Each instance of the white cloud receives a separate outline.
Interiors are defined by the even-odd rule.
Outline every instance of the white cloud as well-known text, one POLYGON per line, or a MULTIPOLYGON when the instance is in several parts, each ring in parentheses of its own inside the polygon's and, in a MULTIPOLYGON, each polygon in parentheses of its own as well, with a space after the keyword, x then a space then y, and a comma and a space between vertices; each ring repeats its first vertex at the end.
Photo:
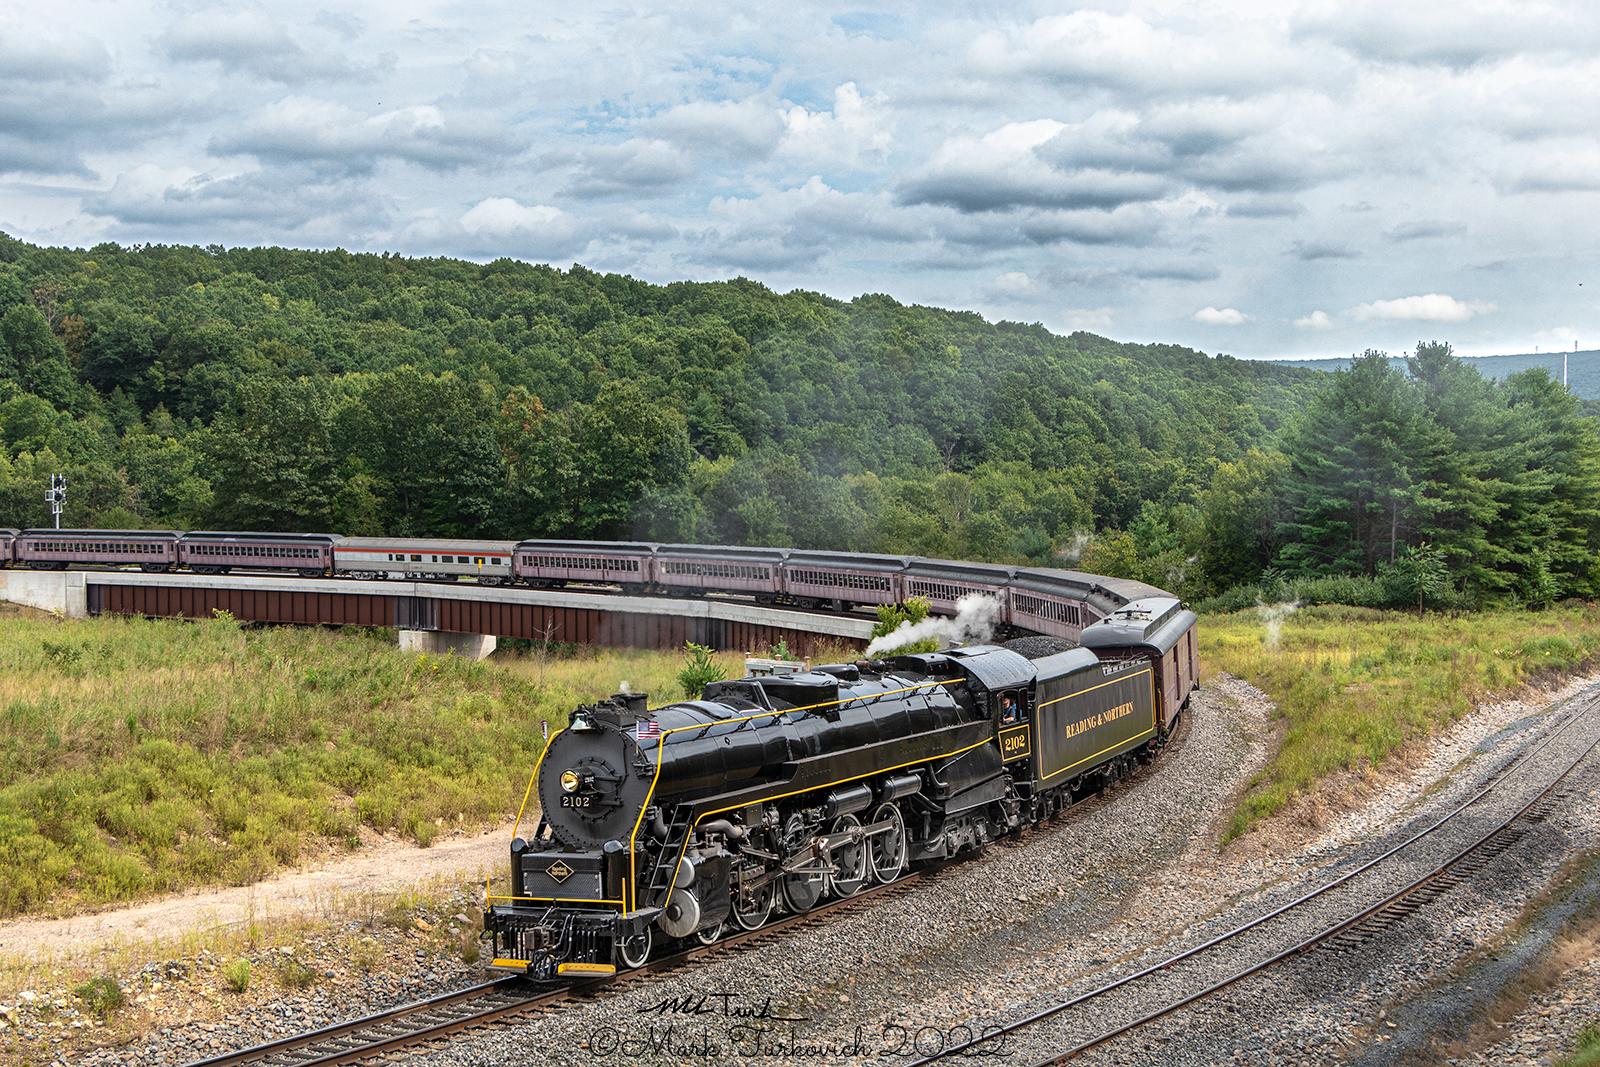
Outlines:
POLYGON ((293 95, 254 111, 233 132, 214 138, 209 148, 216 154, 247 153, 266 160, 320 162, 355 172, 370 171, 380 159, 395 159, 442 171, 497 160, 516 154, 520 149, 498 125, 473 115, 448 115, 433 105, 419 105, 368 116, 333 101, 293 95))
POLYGON ((1466 67, 1519 54, 1592 53, 1600 44, 1595 25, 1582 4, 1567 0, 1547 0, 1532 7, 1500 0, 1462 0, 1452 5, 1447 18, 1425 5, 1396 4, 1387 0, 1326 0, 1305 5, 1290 21, 1296 37, 1325 39, 1361 57, 1433 67, 1440 65, 1466 67))
POLYGON ((723 100, 698 100, 675 106, 649 121, 644 128, 652 136, 679 146, 755 159, 764 159, 771 155, 785 135, 786 122, 781 112, 766 98, 758 97, 741 101, 723 100))
POLYGON ((833 111, 812 112, 801 106, 792 107, 782 114, 785 131, 779 150, 781 155, 805 161, 811 166, 835 163, 850 167, 883 163, 887 159, 893 140, 893 117, 887 105, 887 98, 882 92, 864 99, 853 81, 836 88, 833 111))
POLYGON ((1172 183, 1162 175, 1092 166, 1063 169, 1053 165, 1035 150, 1050 143, 1066 126, 1052 119, 1008 123, 976 140, 966 136, 947 140, 928 164, 909 175, 900 189, 903 202, 947 205, 965 212, 1003 211, 1023 207, 1073 210, 1090 209, 1111 210, 1127 204, 1159 200, 1172 190, 1172 183))
POLYGON ((411 247, 445 247, 482 258, 514 257, 550 261, 580 254, 602 230, 595 222, 546 204, 526 205, 510 197, 486 197, 456 217, 433 209, 413 218, 404 230, 404 242, 411 247))
POLYGON ((699 248, 695 257, 703 262, 724 261, 739 269, 789 269, 818 263, 845 242, 883 242, 895 247, 930 240, 927 224, 898 210, 883 194, 845 192, 831 187, 815 174, 799 186, 749 198, 714 198, 706 210, 709 224, 695 235, 699 248))
POLYGON ((1108 331, 1113 328, 1115 309, 1107 305, 1093 309, 1081 308, 1064 310, 1060 316, 1067 330, 1100 331, 1108 331))
POLYGON ((1388 232, 1389 239, 1396 242, 1462 235, 1468 230, 1465 223, 1440 220, 1419 220, 1399 223, 1388 232))
POLYGON ((1355 307, 1351 313, 1358 321, 1401 321, 1464 322, 1476 316, 1497 310, 1493 302, 1462 302, 1443 294, 1431 293, 1390 300, 1378 300, 1355 307))
POLYGON ((1324 311, 1316 310, 1308 315, 1294 320, 1293 324, 1296 328, 1304 330, 1323 331, 1333 329, 1337 324, 1324 311))
POLYGON ((1254 320, 1254 316, 1243 313, 1233 308, 1218 309, 1214 307, 1208 306, 1196 312, 1193 317, 1194 320, 1206 325, 1219 326, 1237 326, 1254 320))
POLYGON ((1161 26, 1136 13, 1118 15, 1092 10, 1080 10, 981 33, 973 42, 969 55, 974 68, 992 76, 1024 76, 1057 84, 1185 95, 1247 91, 1299 83, 1329 65, 1324 58, 1299 55, 1266 22, 1246 18, 1227 20, 1197 19, 1189 12, 1161 26), (1251 63, 1240 64, 1240 54, 1249 54, 1251 63))
POLYGON ((996 277, 991 284, 991 291, 996 297, 1004 299, 1032 299, 1043 295, 1048 291, 1047 287, 1024 271, 1011 271, 996 277))
POLYGON ((108 191, 85 198, 83 207, 91 214, 109 217, 118 226, 158 226, 198 243, 204 235, 233 237, 244 226, 270 225, 285 234, 301 234, 305 239, 324 240, 340 232, 366 232, 386 224, 389 217, 387 202, 346 178, 329 179, 301 171, 291 173, 256 171, 218 175, 144 164, 121 173, 108 191))
POLYGON ((680 183, 694 176, 697 168, 693 159, 672 144, 658 139, 636 138, 614 145, 600 145, 582 151, 566 191, 572 195, 585 199, 618 196, 653 197, 663 195, 680 183))
POLYGON ((463 229, 475 236, 486 235, 500 237, 519 231, 538 232, 557 228, 570 231, 572 215, 560 209, 544 205, 524 206, 514 199, 497 197, 484 199, 463 214, 460 220, 463 229))
MULTIPOLYGON (((226 71, 243 70, 264 79, 287 84, 300 84, 311 81, 370 81, 394 69, 398 57, 388 53, 369 63, 356 63, 336 52, 308 51, 294 41, 284 26, 260 11, 222 11, 214 9, 187 14, 169 27, 158 40, 167 55, 176 60, 196 62, 216 61, 226 71)), ((353 37, 360 19, 344 24, 353 37)))

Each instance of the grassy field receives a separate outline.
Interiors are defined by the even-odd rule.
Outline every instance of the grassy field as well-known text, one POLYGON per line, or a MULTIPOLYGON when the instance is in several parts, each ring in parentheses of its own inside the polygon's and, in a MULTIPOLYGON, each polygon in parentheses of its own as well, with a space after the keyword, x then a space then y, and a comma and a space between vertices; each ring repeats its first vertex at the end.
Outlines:
POLYGON ((1489 613, 1457 616, 1429 616, 1326 605, 1289 612, 1279 609, 1256 609, 1200 619, 1200 656, 1205 677, 1224 671, 1252 682, 1277 702, 1284 729, 1281 747, 1266 769, 1255 778, 1234 817, 1227 837, 1247 831, 1257 820, 1278 813, 1297 795, 1309 793, 1328 776, 1379 765, 1403 748, 1465 714, 1478 701, 1532 682, 1595 666, 1600 648, 1600 608, 1569 602, 1541 613, 1489 613))
MULTIPOLYGON (((678 698, 682 656, 565 646, 548 655, 517 653, 481 662, 399 652, 392 631, 242 627, 227 617, 199 622, 110 618, 66 622, 0 605, 0 887, 0 916, 41 911, 60 913, 201 884, 248 884, 327 846, 359 848, 359 827, 396 831, 426 846, 443 828, 496 822, 517 808, 542 742, 541 722, 562 725, 570 709, 628 687, 653 694, 652 705, 678 698)), ((1468 710, 1474 701, 1542 675, 1576 670, 1600 650, 1600 611, 1571 605, 1540 613, 1428 618, 1322 605, 1272 620, 1253 610, 1201 620, 1202 667, 1247 678, 1276 699, 1285 727, 1280 751, 1247 792, 1229 830, 1235 836, 1334 773, 1375 765, 1468 710)), ((720 657, 730 676, 739 672, 739 655, 720 657)))
MULTIPOLYGON (((247 884, 330 843, 359 847, 358 824, 399 832, 426 846, 443 826, 494 822, 517 809, 542 742, 541 721, 563 726, 571 708, 618 691, 625 683, 661 704, 681 696, 675 678, 683 657, 634 651, 563 648, 550 656, 522 654, 479 662, 399 652, 393 631, 242 627, 228 617, 200 622, 114 618, 67 621, 30 615, 6 604, 0 623, 0 916, 41 910, 58 913, 199 884, 247 884)), ((739 673, 741 656, 722 657, 731 675, 739 673)))

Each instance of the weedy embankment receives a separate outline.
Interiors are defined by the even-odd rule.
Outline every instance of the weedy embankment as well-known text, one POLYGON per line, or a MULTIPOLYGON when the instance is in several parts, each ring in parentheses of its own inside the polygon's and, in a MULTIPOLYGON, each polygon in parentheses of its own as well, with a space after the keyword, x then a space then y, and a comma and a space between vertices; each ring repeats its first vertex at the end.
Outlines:
POLYGON ((1276 701, 1283 731, 1281 745, 1269 764, 1250 782, 1225 837, 1232 839, 1334 776, 1377 768, 1404 748, 1456 720, 1485 698, 1593 668, 1600 656, 1600 608, 1569 601, 1543 612, 1500 612, 1429 616, 1329 605, 1290 610, 1280 606, 1206 617, 1200 624, 1200 657, 1206 673, 1226 672, 1250 681, 1276 701))
POLYGON ((518 806, 543 741, 542 720, 560 726, 571 707, 616 692, 625 681, 657 702, 678 698, 679 655, 535 645, 534 652, 477 662, 398 651, 393 631, 243 627, 227 616, 198 622, 119 618, 66 621, 8 612, 0 621, 0 871, 0 916, 36 911, 59 913, 204 884, 247 884, 323 850, 359 848, 361 827, 402 834, 425 846, 446 828, 499 821, 518 806))

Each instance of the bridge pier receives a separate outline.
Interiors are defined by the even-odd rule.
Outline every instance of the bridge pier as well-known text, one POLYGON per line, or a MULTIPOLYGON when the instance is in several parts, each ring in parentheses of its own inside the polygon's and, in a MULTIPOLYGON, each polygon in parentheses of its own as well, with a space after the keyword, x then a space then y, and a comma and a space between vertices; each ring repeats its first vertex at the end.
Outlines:
POLYGON ((398 633, 398 642, 400 650, 441 654, 452 654, 473 660, 483 660, 494 652, 497 646, 497 637, 491 634, 462 633, 400 629, 398 633))

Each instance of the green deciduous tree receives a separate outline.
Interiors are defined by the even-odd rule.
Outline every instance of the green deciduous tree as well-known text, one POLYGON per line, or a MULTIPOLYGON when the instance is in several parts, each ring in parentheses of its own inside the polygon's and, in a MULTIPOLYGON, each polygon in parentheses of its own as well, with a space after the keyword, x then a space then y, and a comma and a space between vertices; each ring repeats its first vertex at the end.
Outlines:
POLYGON ((1201 501, 1202 523, 1200 561, 1213 587, 1218 590, 1254 581, 1270 565, 1280 546, 1280 525, 1288 518, 1281 486, 1290 466, 1288 458, 1280 453, 1250 449, 1235 462, 1219 464, 1201 501))
POLYGON ((249 382, 239 388, 198 442, 214 492, 206 518, 211 528, 300 532, 324 531, 331 528, 331 502, 335 489, 336 462, 331 440, 333 401, 327 386, 309 381, 290 382, 268 379, 249 382))
POLYGON ((0 317, 0 376, 14 380, 25 390, 41 397, 60 408, 70 408, 78 398, 65 347, 53 333, 43 314, 32 305, 14 305, 0 317))

